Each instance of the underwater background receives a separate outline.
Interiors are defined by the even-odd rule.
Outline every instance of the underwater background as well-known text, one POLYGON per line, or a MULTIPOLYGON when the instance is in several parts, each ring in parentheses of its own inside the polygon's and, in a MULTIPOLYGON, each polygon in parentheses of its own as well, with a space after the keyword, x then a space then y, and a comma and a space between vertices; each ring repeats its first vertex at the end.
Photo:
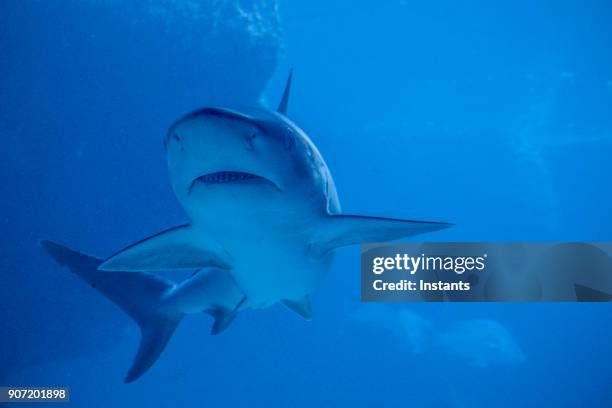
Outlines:
POLYGON ((101 258, 134 241, 186 220, 168 181, 163 139, 168 126, 184 113, 205 105, 276 107, 290 68, 296 69, 288 115, 313 139, 332 170, 344 212, 454 222, 454 228, 417 238, 426 241, 612 241, 612 4, 608 1, 430 1, 146 0, 3 0, 0 5, 0 249, 0 385, 69 385, 73 407, 291 406, 532 407, 612 407, 612 313, 609 304, 520 303, 367 305, 360 302, 359 248, 340 249, 329 274, 313 297, 314 319, 307 323, 280 306, 241 313, 230 329, 218 336, 209 336, 211 318, 205 315, 186 318, 155 366, 141 380, 125 386, 122 381, 137 348, 140 330, 124 313, 47 256, 37 242, 50 238, 101 258))

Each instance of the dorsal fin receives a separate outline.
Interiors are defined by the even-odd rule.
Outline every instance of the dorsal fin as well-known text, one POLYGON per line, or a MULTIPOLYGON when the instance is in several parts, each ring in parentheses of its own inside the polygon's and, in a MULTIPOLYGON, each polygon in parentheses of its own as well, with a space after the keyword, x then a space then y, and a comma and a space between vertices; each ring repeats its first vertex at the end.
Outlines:
POLYGON ((292 79, 293 73, 293 69, 291 69, 289 73, 289 74, 283 94, 282 98, 277 109, 278 112, 284 115, 288 114, 287 113, 288 102, 290 93, 292 79))

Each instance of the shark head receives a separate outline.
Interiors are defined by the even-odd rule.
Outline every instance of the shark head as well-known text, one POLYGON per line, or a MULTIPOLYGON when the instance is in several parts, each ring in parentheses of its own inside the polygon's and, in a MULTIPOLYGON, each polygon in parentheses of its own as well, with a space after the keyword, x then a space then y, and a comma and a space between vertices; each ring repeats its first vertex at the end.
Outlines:
POLYGON ((253 117, 237 111, 221 108, 204 108, 187 115, 171 126, 166 137, 165 144, 167 150, 170 175, 176 193, 182 196, 212 195, 219 194, 246 187, 253 187, 259 190, 282 191, 287 187, 286 173, 288 166, 287 152, 290 148, 292 135, 288 129, 274 129, 270 131, 260 124, 253 117))
POLYGON ((223 208, 240 207, 247 203, 250 210, 257 208, 269 208, 271 204, 286 201, 316 202, 324 211, 327 200, 326 194, 329 177, 327 169, 314 146, 299 128, 281 114, 260 109, 236 110, 212 107, 198 110, 187 115, 171 126, 165 139, 170 177, 176 195, 192 218, 198 218, 197 214, 219 208, 218 204, 223 203, 223 208))
POLYGON ((165 140, 171 182, 176 195, 192 220, 196 221, 203 216, 216 217, 224 213, 236 215, 246 211, 250 215, 258 211, 267 211, 271 208, 293 208, 305 205, 321 213, 340 211, 337 196, 331 175, 319 152, 305 133, 286 117, 292 75, 290 74, 277 112, 259 108, 231 109, 219 107, 208 107, 191 112, 177 121, 169 128, 165 140))

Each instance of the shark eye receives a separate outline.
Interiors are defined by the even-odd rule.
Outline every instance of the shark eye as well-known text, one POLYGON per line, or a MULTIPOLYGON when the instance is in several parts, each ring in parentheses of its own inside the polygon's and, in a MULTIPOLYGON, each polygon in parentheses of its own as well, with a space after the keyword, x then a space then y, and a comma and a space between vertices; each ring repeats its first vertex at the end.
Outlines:
POLYGON ((291 134, 287 134, 285 137, 285 146, 286 150, 291 150, 295 144, 295 137, 291 134))
POLYGON ((254 150, 254 140, 257 136, 257 133, 255 132, 251 132, 246 138, 246 145, 247 150, 254 150))

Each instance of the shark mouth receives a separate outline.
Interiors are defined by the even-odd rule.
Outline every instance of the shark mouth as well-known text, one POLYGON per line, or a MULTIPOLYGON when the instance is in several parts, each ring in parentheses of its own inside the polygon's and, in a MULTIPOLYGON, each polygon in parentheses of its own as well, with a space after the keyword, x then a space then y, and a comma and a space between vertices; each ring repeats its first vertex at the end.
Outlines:
POLYGON ((220 184, 241 184, 261 181, 269 183, 278 189, 275 183, 263 177, 249 173, 237 171, 222 171, 205 174, 198 177, 193 180, 188 190, 189 194, 195 186, 199 184, 207 185, 220 184))

